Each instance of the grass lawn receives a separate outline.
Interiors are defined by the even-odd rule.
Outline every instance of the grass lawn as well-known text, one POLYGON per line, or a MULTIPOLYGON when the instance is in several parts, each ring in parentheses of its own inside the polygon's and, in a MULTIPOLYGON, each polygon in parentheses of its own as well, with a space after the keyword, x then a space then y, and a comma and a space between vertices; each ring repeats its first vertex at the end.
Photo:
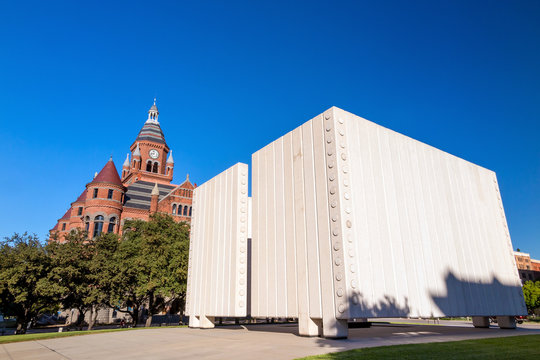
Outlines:
POLYGON ((328 359, 337 359, 341 360, 350 359, 360 359, 364 360, 379 359, 405 359, 409 360, 418 359, 435 359, 439 360, 454 359, 524 359, 531 360, 540 358, 540 335, 525 335, 523 336, 512 336, 508 337, 435 343, 399 345, 359 349, 303 358, 311 360, 328 359))
POLYGON ((121 328, 113 329, 92 330, 78 331, 61 332, 40 333, 32 334, 12 335, 0 336, 0 344, 16 342, 48 339, 64 337, 85 335, 111 332, 126 331, 141 330, 150 329, 171 328, 175 328, 186 327, 186 324, 181 326, 174 326, 152 327, 121 328))

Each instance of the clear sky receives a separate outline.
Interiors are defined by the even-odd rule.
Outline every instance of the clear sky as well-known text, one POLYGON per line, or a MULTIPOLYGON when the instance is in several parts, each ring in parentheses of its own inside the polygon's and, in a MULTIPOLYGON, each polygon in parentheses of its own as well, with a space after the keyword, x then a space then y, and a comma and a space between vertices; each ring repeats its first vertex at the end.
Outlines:
POLYGON ((188 171, 193 182, 202 183, 238 161, 249 163, 252 152, 334 105, 497 172, 514 247, 540 258, 540 1, 313 1, 219 1, 131 1, 45 2, 7 1, 2 3, 0 74, 0 137, 3 150, 0 183, 0 237, 23 231, 36 232, 42 239, 112 154, 119 170, 130 146, 144 122, 155 95, 158 100, 161 125, 175 158, 175 183, 181 182, 188 171))

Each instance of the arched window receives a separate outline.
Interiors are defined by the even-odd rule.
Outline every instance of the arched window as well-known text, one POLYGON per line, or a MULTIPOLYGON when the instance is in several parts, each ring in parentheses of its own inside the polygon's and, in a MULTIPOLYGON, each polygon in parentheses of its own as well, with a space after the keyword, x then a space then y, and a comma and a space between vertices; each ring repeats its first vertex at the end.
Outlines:
POLYGON ((183 211, 183 215, 186 216, 187 216, 188 212, 188 206, 184 206, 183 211))
POLYGON ((173 204, 172 209, 172 214, 175 215, 176 215, 177 207, 177 205, 175 204, 173 204))
POLYGON ((158 162, 155 162, 153 165, 153 171, 154 173, 158 173, 158 162))
POLYGON ((180 215, 182 215, 182 205, 178 205, 178 210, 177 214, 180 215))
POLYGON ((192 214, 192 207, 190 207, 189 210, 189 215, 191 218, 192 214))
POLYGON ((108 231, 106 232, 110 233, 114 232, 115 227, 116 223, 116 219, 117 218, 113 217, 111 218, 110 218, 108 227, 108 231))
POLYGON ((150 160, 147 162, 146 171, 151 172, 152 170, 152 163, 150 160))
POLYGON ((85 230, 88 232, 89 231, 90 219, 87 215, 85 218, 85 230))
POLYGON ((103 225, 104 217, 100 215, 97 215, 94 220, 94 224, 93 237, 96 237, 100 235, 103 229, 103 225))

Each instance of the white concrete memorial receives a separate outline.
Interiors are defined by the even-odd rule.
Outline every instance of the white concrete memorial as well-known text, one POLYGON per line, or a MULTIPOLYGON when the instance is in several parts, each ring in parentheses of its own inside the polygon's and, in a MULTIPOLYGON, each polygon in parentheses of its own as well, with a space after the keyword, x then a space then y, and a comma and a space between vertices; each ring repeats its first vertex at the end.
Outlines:
POLYGON ((247 262, 248 216, 248 168, 246 164, 238 163, 195 189, 193 196, 193 209, 190 238, 186 311, 186 315, 190 316, 189 327, 213 328, 215 316, 238 317, 245 317, 247 305, 247 262))
POLYGON ((298 317, 301 335, 347 336, 347 320, 357 318, 396 317, 485 316, 522 314, 526 311, 496 177, 493 172, 478 166, 334 107, 270 144, 253 155, 252 317, 298 317))
MULTIPOLYGON (((253 205, 251 269, 251 317, 298 318, 300 335, 340 338, 348 336, 348 320, 383 317, 418 317, 473 316, 475 326, 484 327, 488 316, 498 316, 500 327, 514 327, 513 315, 527 314, 495 173, 334 107, 252 154, 252 193, 253 205)), ((246 254, 238 251, 239 242, 223 242, 230 230, 243 226, 235 216, 224 217, 228 212, 239 213, 244 198, 240 195, 223 197, 223 173, 195 191, 193 232, 191 236, 188 313, 195 316, 192 326, 207 326, 195 322, 209 316, 245 316, 245 307, 239 307, 239 291, 247 291, 244 285, 236 282, 246 269, 238 263, 246 254), (237 286, 226 288, 219 281, 237 286), (228 258, 229 243, 234 245, 228 258), (237 270, 223 271, 228 266, 237 270)), ((247 165, 243 165, 239 171, 247 171, 247 165)), ((237 232, 237 241, 244 239, 237 232)), ((244 183, 235 184, 243 189, 244 183)))

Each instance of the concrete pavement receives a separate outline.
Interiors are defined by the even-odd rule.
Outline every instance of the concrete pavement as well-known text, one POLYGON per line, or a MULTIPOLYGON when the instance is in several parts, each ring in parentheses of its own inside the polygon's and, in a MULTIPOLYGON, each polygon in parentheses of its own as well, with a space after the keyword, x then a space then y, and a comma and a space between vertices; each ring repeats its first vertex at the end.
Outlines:
POLYGON ((194 358, 211 359, 292 359, 305 356, 347 350, 357 348, 401 344, 435 342, 534 334, 540 334, 540 325, 520 326, 515 330, 502 330, 495 327, 488 329, 474 329, 470 323, 446 324, 438 325, 377 324, 369 328, 350 329, 349 340, 329 340, 296 336, 297 324, 229 326, 212 329, 160 328, 87 335, 54 339, 14 343, 0 345, 0 359, 18 360, 87 359, 116 359, 190 359, 194 358))

